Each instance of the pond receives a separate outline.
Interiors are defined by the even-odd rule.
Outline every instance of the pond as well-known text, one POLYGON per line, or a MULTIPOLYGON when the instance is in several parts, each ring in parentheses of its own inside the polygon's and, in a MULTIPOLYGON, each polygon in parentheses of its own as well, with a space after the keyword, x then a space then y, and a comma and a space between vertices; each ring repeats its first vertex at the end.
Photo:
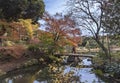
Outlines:
POLYGON ((89 65, 92 65, 91 60, 90 62, 89 58, 82 58, 83 60, 78 65, 73 67, 69 65, 61 65, 63 66, 59 65, 50 65, 47 67, 41 68, 40 65, 36 65, 28 68, 12 71, 13 72, 7 72, 9 73, 1 77, 0 78, 0 83, 106 83, 97 76, 92 71, 92 67, 89 65), (89 66, 83 68, 82 65, 84 65, 89 66))

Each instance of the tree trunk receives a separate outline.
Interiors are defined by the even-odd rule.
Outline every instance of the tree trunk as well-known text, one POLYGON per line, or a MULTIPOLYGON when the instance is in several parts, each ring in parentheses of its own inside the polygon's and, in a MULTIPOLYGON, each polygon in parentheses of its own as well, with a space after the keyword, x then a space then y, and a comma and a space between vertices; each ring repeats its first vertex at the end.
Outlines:
POLYGON ((2 39, 0 37, 0 48, 2 45, 2 39))
POLYGON ((110 58, 109 57, 108 49, 104 46, 104 44, 101 43, 103 42, 100 42, 98 38, 94 38, 94 39, 103 51, 105 54, 106 58, 110 58))
POLYGON ((74 45, 72 48, 72 53, 76 53, 76 47, 74 45))

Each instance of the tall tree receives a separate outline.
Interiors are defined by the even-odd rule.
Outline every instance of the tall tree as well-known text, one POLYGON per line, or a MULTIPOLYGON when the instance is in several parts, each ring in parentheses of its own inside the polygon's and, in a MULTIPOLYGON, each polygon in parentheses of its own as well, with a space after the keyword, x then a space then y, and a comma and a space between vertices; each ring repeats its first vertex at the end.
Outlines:
POLYGON ((69 15, 67 15, 63 16, 62 14, 58 14, 58 13, 53 16, 52 16, 47 13, 45 13, 43 18, 45 21, 45 27, 46 31, 50 33, 51 35, 52 33, 53 44, 53 48, 50 49, 54 49, 54 50, 58 48, 56 47, 62 47, 68 42, 72 44, 75 44, 73 43, 78 44, 80 41, 80 37, 81 33, 79 28, 76 28, 74 20, 71 19, 69 15))
POLYGON ((105 0, 69 0, 67 4, 68 4, 70 11, 70 12, 72 15, 73 19, 75 19, 77 24, 82 28, 87 30, 88 31, 92 34, 93 38, 102 49, 106 56, 107 58, 109 55, 108 50, 100 40, 100 35, 101 31, 103 31, 102 21, 103 17, 103 7, 102 9, 104 1, 105 0))
POLYGON ((17 20, 21 18, 26 19, 34 19, 32 20, 37 21, 39 18, 40 16, 41 18, 44 11, 44 4, 43 0, 0 0, 0 5, 1 3, 0 8, 0 19, 15 20, 17 20))

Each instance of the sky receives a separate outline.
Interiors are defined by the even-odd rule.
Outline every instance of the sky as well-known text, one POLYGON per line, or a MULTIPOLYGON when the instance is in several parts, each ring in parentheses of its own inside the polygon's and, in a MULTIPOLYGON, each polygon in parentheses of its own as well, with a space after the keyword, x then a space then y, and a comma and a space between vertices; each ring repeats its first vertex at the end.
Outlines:
POLYGON ((49 12, 49 13, 54 15, 56 13, 65 13, 66 6, 65 5, 67 0, 44 0, 45 4, 45 10, 49 12))
MULTIPOLYGON (((57 13, 65 13, 66 6, 65 5, 67 0, 44 0, 45 8, 45 12, 46 10, 49 14, 54 15, 57 13)), ((44 24, 44 21, 43 20, 39 20, 40 23, 43 24, 44 24)), ((39 27, 43 30, 45 30, 45 28, 43 27, 39 27)))
MULTIPOLYGON (((44 0, 45 6, 45 10, 49 12, 48 13, 52 14, 53 15, 57 13, 61 13, 65 14, 65 12, 67 8, 65 5, 66 5, 68 0, 44 0)), ((86 31, 82 30, 82 35, 86 35, 91 34, 87 32, 89 31, 84 30, 86 31)), ((43 28, 43 30, 44 30, 44 29, 43 28)))

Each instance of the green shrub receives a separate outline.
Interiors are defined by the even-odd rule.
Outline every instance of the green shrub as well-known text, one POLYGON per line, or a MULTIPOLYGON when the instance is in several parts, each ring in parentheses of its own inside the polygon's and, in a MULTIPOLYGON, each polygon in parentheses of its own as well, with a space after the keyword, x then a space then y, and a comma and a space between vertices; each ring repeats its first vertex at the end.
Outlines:
POLYGON ((97 75, 102 76, 104 75, 102 71, 98 69, 94 71, 97 75))
POLYGON ((29 51, 35 52, 39 50, 39 46, 37 45, 29 45, 28 48, 29 51))
POLYGON ((59 60, 59 58, 53 55, 49 55, 49 58, 54 62, 60 61, 59 60))

